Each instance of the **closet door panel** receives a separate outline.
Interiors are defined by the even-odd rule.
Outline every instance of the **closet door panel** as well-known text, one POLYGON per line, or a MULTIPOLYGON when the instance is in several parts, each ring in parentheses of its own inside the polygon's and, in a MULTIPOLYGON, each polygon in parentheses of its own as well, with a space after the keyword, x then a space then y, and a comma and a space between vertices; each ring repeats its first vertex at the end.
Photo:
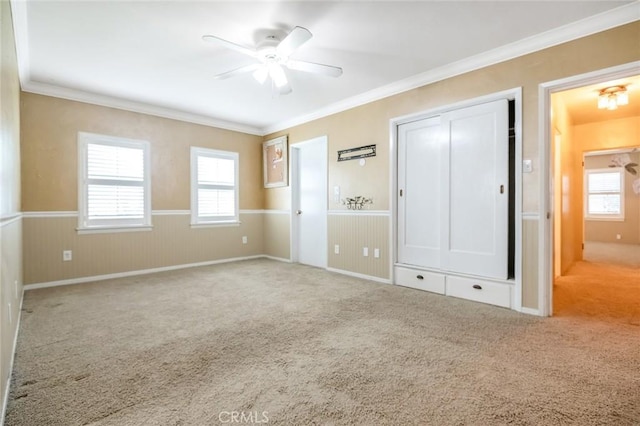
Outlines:
POLYGON ((503 279, 507 279, 508 241, 508 106, 507 99, 456 110, 443 115, 443 121, 449 135, 448 168, 448 193, 443 201, 444 209, 448 211, 448 238, 442 239, 449 245, 443 252, 444 268, 451 271, 503 279))
POLYGON ((440 268, 441 234, 440 218, 441 182, 441 169, 442 137, 439 117, 435 117, 401 125, 398 128, 398 263, 436 268, 440 268))

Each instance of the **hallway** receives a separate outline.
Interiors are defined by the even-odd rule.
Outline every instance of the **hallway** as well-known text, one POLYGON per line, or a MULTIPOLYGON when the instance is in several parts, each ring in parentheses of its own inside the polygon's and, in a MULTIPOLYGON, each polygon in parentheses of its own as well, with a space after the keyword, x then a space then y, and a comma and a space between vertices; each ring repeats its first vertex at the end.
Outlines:
MULTIPOLYGON (((640 264, 640 258, 633 256, 637 262, 634 266, 629 262, 617 264, 603 263, 590 260, 576 262, 565 276, 557 278, 554 283, 553 304, 553 315, 560 317, 589 317, 620 322, 633 325, 640 326, 640 264)), ((593 256, 597 256, 595 250, 593 256)))

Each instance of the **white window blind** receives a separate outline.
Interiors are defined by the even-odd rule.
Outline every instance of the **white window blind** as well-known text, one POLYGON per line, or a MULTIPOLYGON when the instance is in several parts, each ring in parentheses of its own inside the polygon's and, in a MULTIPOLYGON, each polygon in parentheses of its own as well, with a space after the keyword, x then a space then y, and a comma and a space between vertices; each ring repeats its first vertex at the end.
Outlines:
POLYGON ((79 139, 79 149, 81 185, 80 192, 80 228, 135 226, 145 226, 150 225, 149 178, 148 161, 148 144, 143 141, 134 141, 106 136, 81 133, 79 139))
POLYGON ((192 173, 192 223, 195 224, 238 221, 238 189, 237 185, 238 169, 238 153, 192 147, 191 157, 192 173))
POLYGON ((623 192, 623 170, 601 169, 586 170, 585 189, 585 217, 595 219, 624 219, 623 192))

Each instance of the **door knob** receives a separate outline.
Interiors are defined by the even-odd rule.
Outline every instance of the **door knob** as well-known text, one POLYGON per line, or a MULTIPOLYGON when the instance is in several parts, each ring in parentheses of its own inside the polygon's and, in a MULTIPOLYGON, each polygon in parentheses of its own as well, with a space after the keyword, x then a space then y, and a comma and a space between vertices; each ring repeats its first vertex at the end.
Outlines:
POLYGON ((302 214, 302 210, 296 210, 296 215, 301 215, 302 214))

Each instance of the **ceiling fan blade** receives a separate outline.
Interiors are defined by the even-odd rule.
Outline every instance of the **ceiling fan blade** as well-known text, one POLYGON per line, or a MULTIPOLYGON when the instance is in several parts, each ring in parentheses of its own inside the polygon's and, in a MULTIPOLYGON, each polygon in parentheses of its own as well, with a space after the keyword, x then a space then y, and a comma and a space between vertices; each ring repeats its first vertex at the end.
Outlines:
POLYGON ((229 41, 212 35, 203 35, 202 38, 205 42, 217 43, 227 48, 244 54, 252 57, 256 57, 259 55, 256 51, 229 41))
POLYGON ((225 79, 246 73, 252 72, 258 69, 262 65, 258 63, 247 65, 230 71, 215 75, 213 78, 219 80, 225 79))
POLYGON ((307 29, 302 27, 296 26, 279 44, 276 49, 277 54, 281 57, 285 58, 289 56, 298 48, 307 41, 312 38, 311 32, 307 29))
POLYGON ((289 69, 324 75, 334 77, 339 77, 343 72, 342 68, 329 65, 313 63, 304 61, 294 60, 289 59, 286 64, 289 69))

